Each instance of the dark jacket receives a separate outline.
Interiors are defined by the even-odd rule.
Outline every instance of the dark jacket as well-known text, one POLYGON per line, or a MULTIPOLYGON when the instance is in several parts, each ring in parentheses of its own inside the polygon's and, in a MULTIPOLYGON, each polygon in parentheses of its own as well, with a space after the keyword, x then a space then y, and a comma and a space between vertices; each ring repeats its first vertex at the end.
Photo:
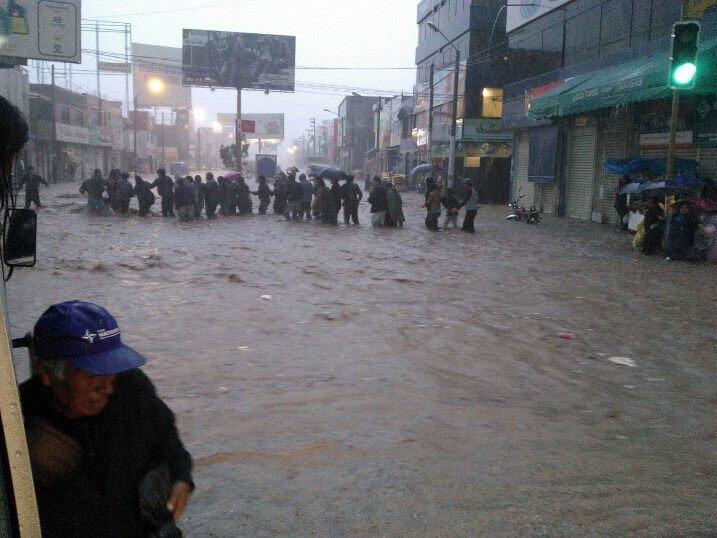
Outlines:
POLYGON ((176 187, 174 195, 174 201, 175 207, 179 208, 194 205, 194 193, 193 189, 191 185, 184 184, 176 187))
POLYGON ((52 408, 50 394, 37 376, 20 385, 22 409, 25 419, 38 501, 43 536, 47 538, 60 537, 136 537, 148 535, 139 516, 137 486, 149 470, 164 462, 168 465, 172 483, 182 479, 192 485, 192 460, 179 438, 172 412, 157 395, 154 386, 142 371, 137 369, 117 375, 114 386, 115 390, 104 410, 95 416, 72 420, 64 417, 52 408))
POLYGON ((290 180, 287 184, 287 198, 289 202, 301 202, 303 197, 303 190, 301 186, 298 182, 294 180, 290 180))
POLYGON ((171 177, 167 176, 163 176, 155 179, 155 181, 151 184, 151 188, 157 188, 158 194, 162 197, 169 196, 169 197, 173 196, 173 189, 174 183, 171 177))
POLYGON ((152 205, 155 201, 155 197, 151 190, 149 183, 143 180, 140 182, 136 183, 133 192, 133 196, 136 196, 140 204, 145 204, 152 205))
POLYGON ((272 193, 270 189, 266 183, 260 183, 257 191, 251 193, 258 196, 259 199, 262 203, 269 204, 272 193))
POLYGON ((333 183, 330 189, 333 202, 336 210, 340 210, 342 201, 342 193, 341 186, 337 183, 333 183))
POLYGON ((313 197, 314 191, 314 186, 308 180, 304 180, 299 182, 300 188, 301 186, 302 196, 301 201, 304 203, 311 203, 313 197))
POLYGON ((122 201, 129 201, 133 194, 134 188, 130 182, 126 179, 122 179, 116 184, 115 193, 115 199, 122 201))
POLYGON ((210 205, 217 205, 220 200, 220 188, 215 179, 207 180, 203 187, 205 202, 210 205))
POLYGON ((387 210, 387 196, 386 189, 382 186, 374 186, 371 191, 369 196, 368 201, 371 205, 371 213, 374 213, 387 210))
POLYGON ((79 190, 81 194, 87 193, 88 197, 92 199, 101 199, 102 195, 105 190, 105 183, 102 177, 98 176, 94 176, 89 179, 84 181, 81 186, 79 190))
POLYGON ((341 188, 341 196, 344 201, 344 206, 354 206, 358 204, 363 198, 363 194, 359 186, 353 182, 346 182, 341 188))
POLYGON ((47 187, 48 185, 46 181, 40 176, 33 173, 29 173, 22 177, 19 184, 18 190, 22 189, 24 184, 27 193, 33 192, 37 192, 39 189, 39 184, 42 183, 47 187))

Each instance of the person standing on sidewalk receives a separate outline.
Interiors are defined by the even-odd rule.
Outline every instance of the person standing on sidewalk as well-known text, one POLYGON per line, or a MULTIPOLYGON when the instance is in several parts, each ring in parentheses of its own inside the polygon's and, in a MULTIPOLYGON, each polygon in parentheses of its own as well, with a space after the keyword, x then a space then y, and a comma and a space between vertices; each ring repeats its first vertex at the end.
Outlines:
POLYGON ((466 188, 464 201, 463 199, 460 207, 465 207, 466 211, 464 220, 462 230, 469 233, 475 233, 474 222, 477 212, 478 207, 477 202, 477 191, 473 186, 471 179, 466 179, 464 184, 466 188))
POLYGON ((39 194, 39 184, 41 183, 48 187, 48 183, 40 176, 34 173, 34 167, 30 166, 26 174, 22 178, 19 183, 18 190, 22 189, 25 185, 26 194, 25 205, 25 209, 29 209, 33 202, 38 209, 42 207, 39 194))
POLYGON ((363 194, 359 186, 354 183, 354 176, 350 175, 347 178, 346 183, 341 188, 341 196, 343 200, 343 211, 344 221, 347 226, 352 219, 355 225, 359 225, 358 209, 359 204, 363 197, 363 194))
POLYGON ((166 169, 161 168, 156 171, 158 176, 150 187, 153 188, 157 188, 158 195, 162 198, 161 207, 163 217, 174 217, 174 206, 173 202, 174 196, 174 183, 170 176, 166 176, 166 169))

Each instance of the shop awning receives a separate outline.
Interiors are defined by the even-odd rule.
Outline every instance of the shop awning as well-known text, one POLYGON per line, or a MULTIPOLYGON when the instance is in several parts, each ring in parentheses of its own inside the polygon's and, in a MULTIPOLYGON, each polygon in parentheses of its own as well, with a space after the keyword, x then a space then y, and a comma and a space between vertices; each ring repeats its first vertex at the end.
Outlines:
MULTIPOLYGON (((621 64, 568 79, 556 87, 529 100, 528 111, 529 115, 538 118, 559 117, 622 104, 671 97, 671 91, 668 84, 668 77, 670 61, 668 52, 660 52, 621 64)), ((697 61, 698 67, 698 77, 695 88, 689 91, 693 93, 715 93, 717 86, 717 39, 711 39, 700 44, 697 61)))

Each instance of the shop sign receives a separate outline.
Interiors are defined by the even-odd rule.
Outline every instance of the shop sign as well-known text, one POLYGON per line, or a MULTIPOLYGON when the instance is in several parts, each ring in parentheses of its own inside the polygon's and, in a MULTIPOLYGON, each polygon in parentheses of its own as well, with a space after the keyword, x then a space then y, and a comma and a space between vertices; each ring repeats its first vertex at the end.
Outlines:
MULTIPOLYGON (((641 148, 667 148, 669 144, 669 133, 665 132, 660 133, 649 133, 640 135, 639 144, 641 148)), ((679 147, 688 147, 692 145, 693 141, 693 131, 683 131, 677 133, 676 140, 676 145, 679 147)))
POLYGON ((79 144, 85 145, 89 144, 90 138, 88 128, 61 123, 56 123, 56 141, 61 142, 79 144))
POLYGON ((456 151, 456 157, 498 157, 503 158, 512 156, 512 143, 508 143, 500 141, 493 141, 495 142, 473 143, 468 143, 464 142, 462 145, 463 147, 456 151))
POLYGON ((494 119, 490 118, 468 118, 461 121, 458 126, 457 138, 466 141, 480 142, 495 141, 511 141, 513 137, 512 133, 504 132, 502 128, 502 120, 499 118, 494 119))

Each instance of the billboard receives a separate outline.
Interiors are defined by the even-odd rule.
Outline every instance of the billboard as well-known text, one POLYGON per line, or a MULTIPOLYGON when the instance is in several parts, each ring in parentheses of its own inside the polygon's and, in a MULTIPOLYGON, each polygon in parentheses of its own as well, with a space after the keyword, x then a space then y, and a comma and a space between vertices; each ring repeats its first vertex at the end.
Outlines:
POLYGON ((81 63, 80 0, 64 0, 60 1, 46 0, 23 1, 15 0, 0 0, 0 56, 24 59, 35 59, 74 63, 81 63))
MULTIPOLYGON (((284 140, 284 113, 271 113, 257 114, 243 113, 241 117, 241 132, 245 135, 248 140, 284 140)), ((217 120, 221 125, 235 129, 236 114, 226 113, 218 113, 217 120)))
POLYGON ((132 60, 133 84, 138 107, 146 107, 155 106, 179 108, 191 108, 191 88, 182 87, 182 52, 179 48, 133 43, 132 48, 132 60))
POLYGON ((183 84, 187 86, 200 86, 222 88, 236 88, 293 92, 295 84, 295 36, 290 36, 183 29, 183 84))
POLYGON ((570 0, 515 0, 512 4, 508 4, 507 10, 506 27, 506 32, 509 32, 567 3, 570 0))

